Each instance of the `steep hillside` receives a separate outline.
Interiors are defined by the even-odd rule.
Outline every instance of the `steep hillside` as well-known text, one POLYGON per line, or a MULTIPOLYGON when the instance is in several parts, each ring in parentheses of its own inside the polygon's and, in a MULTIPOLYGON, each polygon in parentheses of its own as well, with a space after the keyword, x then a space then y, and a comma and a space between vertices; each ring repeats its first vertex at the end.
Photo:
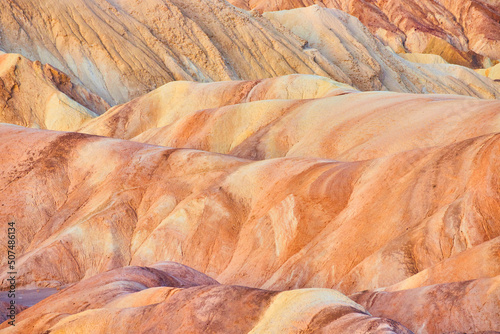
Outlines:
POLYGON ((144 1, 122 0, 77 0, 73 1, 53 0, 10 0, 0 2, 0 47, 7 52, 19 53, 30 59, 47 63, 67 74, 76 83, 80 83, 112 104, 127 102, 170 81, 185 80, 204 82, 227 80, 254 80, 297 73, 321 75, 363 90, 388 90, 417 93, 452 93, 489 98, 500 96, 499 89, 489 80, 465 68, 454 69, 429 67, 406 62, 388 50, 356 19, 342 12, 318 7, 261 15, 237 9, 223 0, 154 0, 144 1))
POLYGON ((125 102, 167 82, 175 80, 212 81, 235 79, 254 79, 294 73, 317 74, 341 78, 342 74, 325 60, 318 64, 313 58, 302 51, 303 41, 298 40, 286 32, 278 31, 267 21, 237 10, 222 0, 189 0, 143 1, 121 0, 116 1, 96 0, 55 1, 37 0, 13 0, 0 2, 0 22, 3 28, 0 32, 0 47, 9 52, 18 52, 29 58, 52 64, 113 104, 125 102))
POLYGON ((48 65, 43 65, 39 62, 31 62, 19 54, 0 54, 0 122, 9 123, 30 127, 58 130, 75 130, 89 120, 105 112, 110 107, 104 100, 80 86, 73 84, 65 74, 48 65))
POLYGON ((500 70, 500 6, 497 0, 271 0, 0 0, 0 221, 3 225, 0 240, 0 268, 0 333, 357 333, 418 334, 500 333, 500 70), (11 320, 16 311, 15 327, 3 320, 11 320))
MULTIPOLYGON (((225 283, 279 289, 306 287, 336 287, 347 293, 393 285, 454 256, 475 248, 499 236, 500 199, 498 194, 499 136, 492 134, 441 147, 414 150, 379 159, 348 163, 309 158, 285 158, 254 162, 217 154, 184 149, 171 149, 81 134, 53 132, 1 125, 3 161, 0 183, 3 221, 14 220, 25 241, 19 245, 19 286, 57 286, 87 278, 104 271, 130 264, 148 265, 165 260, 182 262, 225 283)), ((490 266, 485 275, 498 275, 498 266, 490 266)), ((469 257, 471 267, 478 265, 476 257, 469 257)), ((449 275, 460 267, 449 266, 449 275)))
POLYGON ((308 41, 308 46, 317 50, 348 75, 354 85, 362 90, 386 90, 403 92, 426 93, 455 93, 486 98, 493 98, 499 95, 495 93, 485 94, 484 90, 492 92, 499 89, 489 81, 477 77, 475 72, 467 68, 456 66, 435 66, 417 65, 404 61, 384 46, 354 17, 339 10, 327 9, 317 6, 277 12, 265 13, 265 17, 284 26, 300 37, 308 41))
POLYGON ((342 10, 358 18, 375 35, 396 51, 401 52, 408 51, 416 53, 434 53, 442 56, 451 63, 474 67, 481 67, 488 63, 489 59, 500 60, 500 3, 493 0, 413 0, 409 1, 397 0, 277 0, 273 1, 261 0, 229 0, 232 4, 248 10, 253 9, 262 12, 285 10, 316 5, 342 10))

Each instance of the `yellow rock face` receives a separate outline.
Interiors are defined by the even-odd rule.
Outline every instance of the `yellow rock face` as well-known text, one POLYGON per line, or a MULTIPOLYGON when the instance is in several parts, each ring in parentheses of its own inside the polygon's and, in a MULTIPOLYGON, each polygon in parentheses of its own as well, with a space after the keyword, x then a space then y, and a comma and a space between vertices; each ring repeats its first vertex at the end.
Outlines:
POLYGON ((500 82, 500 64, 497 64, 497 65, 484 69, 480 69, 475 71, 480 74, 490 78, 498 82, 499 80, 500 82))
POLYGON ((110 107, 104 100, 80 86, 73 84, 65 74, 48 65, 43 65, 39 62, 32 62, 18 54, 5 54, 0 54, 0 122, 9 123, 35 128, 70 131, 75 130, 94 117, 105 112, 110 107))
POLYGON ((293 75, 264 81, 230 82, 203 84, 183 82, 171 83, 129 103, 115 107, 103 115, 91 121, 78 131, 93 134, 132 140, 157 145, 198 149, 237 156, 242 158, 258 160, 281 157, 313 157, 352 161, 370 159, 418 148, 449 144, 470 138, 500 131, 500 102, 450 95, 423 95, 380 92, 359 92, 350 87, 316 76, 293 75))

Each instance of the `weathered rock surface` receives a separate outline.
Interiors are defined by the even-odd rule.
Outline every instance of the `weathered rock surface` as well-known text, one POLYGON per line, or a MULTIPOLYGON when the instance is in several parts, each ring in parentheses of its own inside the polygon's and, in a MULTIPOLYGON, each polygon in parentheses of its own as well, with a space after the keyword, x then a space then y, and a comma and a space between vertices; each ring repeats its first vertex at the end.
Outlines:
MULTIPOLYGON (((416 63, 431 64, 448 64, 448 62, 441 57, 441 56, 433 54, 415 53, 402 53, 398 55, 406 60, 416 63)), ((477 72, 481 70, 476 70, 476 72, 477 72)))
POLYGON ((142 97, 123 105, 114 107, 105 114, 88 122, 80 131, 86 133, 132 140, 152 144, 172 147, 191 148, 227 154, 249 159, 265 159, 281 157, 313 157, 352 161, 376 158, 412 149, 449 144, 466 139, 500 131, 500 102, 450 95, 424 95, 381 92, 359 92, 349 87, 321 77, 293 75, 261 81, 227 82, 205 84, 182 82, 170 83, 142 97))
POLYGON ((22 54, 30 59, 50 64, 68 74, 76 83, 80 83, 112 104, 126 102, 168 82, 178 80, 207 81, 232 80, 253 80, 297 73, 322 75, 364 90, 391 90, 416 93, 452 93, 491 98, 499 96, 499 89, 489 80, 465 68, 449 70, 408 63, 387 49, 355 18, 338 10, 315 7, 294 10, 289 12, 269 13, 263 17, 240 10, 221 0, 167 0, 163 1, 103 0, 48 1, 44 0, 10 0, 0 2, 0 47, 6 51, 22 54), (481 89, 468 89, 469 84, 481 89))
MULTIPOLYGON (((15 222, 18 312, 16 327, 0 324, 2 333, 218 332, 283 333, 293 332, 358 333, 468 333, 500 330, 500 84, 496 83, 498 50, 500 8, 494 0, 425 0, 420 2, 395 0, 329 0, 312 2, 308 0, 234 0, 244 11, 221 0, 0 0, 0 124, 0 140, 0 222, 15 222), (269 12, 270 6, 290 10, 269 12), (474 70, 453 64, 487 68, 474 70)), ((7 252, 0 252, 0 282, 5 288, 8 277, 7 252)), ((6 315, 5 291, 0 293, 0 316, 6 315)), ((0 245, 7 245, 7 235, 0 232, 0 245)))
POLYGON ((6 323, 2 324, 5 333, 29 332, 34 333, 75 333, 79 332, 106 333, 205 333, 209 332, 226 333, 294 333, 302 331, 308 332, 363 333, 369 331, 373 333, 412 333, 395 321, 370 316, 362 307, 335 290, 321 289, 294 290, 285 292, 269 291, 236 286, 220 285, 208 277, 187 267, 173 263, 164 263, 150 267, 127 267, 104 273, 83 281, 52 296, 18 315, 16 327, 7 327, 6 323))
POLYGON ((358 19, 339 10, 328 9, 317 6, 310 7, 278 12, 264 13, 265 17, 284 26, 301 38, 307 41, 310 49, 305 51, 313 53, 318 51, 344 72, 351 80, 353 85, 362 90, 385 90, 405 92, 411 92, 456 93, 487 98, 499 96, 495 93, 485 96, 482 92, 477 95, 468 91, 466 84, 478 85, 493 93, 499 87, 491 87, 491 81, 478 80, 474 71, 463 67, 453 66, 443 66, 439 67, 413 64, 404 61, 374 38, 358 19), (455 73, 459 70, 461 74, 455 73))
POLYGON ((500 59, 500 4, 493 0, 414 0, 410 1, 396 0, 278 0, 274 1, 258 0, 228 0, 233 4, 245 9, 254 9, 260 12, 276 11, 316 5, 342 10, 360 19, 362 23, 368 27, 371 32, 396 51, 406 50, 418 53, 433 53, 443 56, 448 62, 465 66, 482 67, 487 58, 500 59))
POLYGON ((104 100, 80 86, 72 83, 68 76, 49 65, 43 65, 39 62, 32 62, 18 54, 5 54, 0 54, 0 122, 8 123, 37 128, 68 131, 77 129, 90 119, 104 112, 110 107, 104 100))
POLYGON ((473 280, 477 278, 492 277, 496 276, 500 271, 500 238, 497 237, 478 246, 457 254, 422 271, 417 274, 412 276, 405 280, 385 288, 384 291, 393 291, 411 289, 442 283, 456 282, 473 280))
POLYGON ((0 21, 3 28, 0 33, 0 45, 5 51, 21 53, 31 59, 37 59, 61 69, 71 77, 79 80, 87 87, 104 98, 110 103, 122 103, 173 80, 214 81, 236 79, 255 79, 294 73, 316 74, 338 77, 342 74, 325 60, 320 64, 301 49, 304 43, 285 31, 278 31, 268 21, 238 10, 221 0, 191 0, 143 1, 121 0, 116 1, 96 0, 57 1, 37 0, 13 0, 0 2, 0 21))
POLYGON ((378 291, 372 292, 364 292, 350 296, 354 300, 364 306, 373 316, 388 317, 401 323, 416 332, 424 334, 431 333, 500 333, 500 275, 496 277, 444 284, 435 285, 414 289, 391 292, 378 291))
MULTIPOLYGON (((306 287, 336 287, 346 293, 393 285, 466 251, 471 251, 500 236, 499 160, 500 138, 498 134, 485 135, 445 146, 409 151, 378 159, 347 163, 311 158, 284 158, 255 162, 217 154, 185 149, 171 149, 81 134, 34 130, 3 124, 0 128, 3 140, 0 183, 2 208, 0 219, 14 221, 24 241, 19 243, 19 286, 56 286, 81 280, 107 270, 128 265, 147 265, 166 260, 181 262, 216 278, 223 283, 278 289, 306 287)), ((493 264, 490 269, 481 271, 486 275, 498 275, 498 265, 493 264)), ((476 257, 462 257, 474 263, 476 257)), ((6 261, 5 254, 0 254, 2 263, 6 261)))

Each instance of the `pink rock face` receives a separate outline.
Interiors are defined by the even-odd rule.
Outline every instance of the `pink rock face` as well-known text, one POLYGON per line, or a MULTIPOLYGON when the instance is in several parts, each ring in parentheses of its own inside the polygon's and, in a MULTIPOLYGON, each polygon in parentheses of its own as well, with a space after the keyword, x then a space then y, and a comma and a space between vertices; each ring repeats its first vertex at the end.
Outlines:
MULTIPOLYGON (((256 162, 201 151, 162 148, 144 144, 79 134, 42 131, 3 125, 1 129, 3 140, 2 152, 10 158, 2 160, 2 220, 14 219, 25 240, 20 246, 18 285, 56 286, 78 281, 104 271, 129 264, 148 265, 164 260, 180 261, 225 283, 279 289, 306 287, 337 287, 348 293, 395 284, 437 264, 481 245, 499 236, 498 158, 499 136, 491 134, 440 147, 414 150, 372 160, 345 163, 311 158, 283 158, 256 162), (37 198, 37 206, 25 205, 26 198, 37 198)), ((498 266, 493 266, 485 275, 497 275, 498 266)), ((450 265, 450 272, 461 269, 450 265)))
MULTIPOLYGON (((102 135, 29 129, 12 125, 0 124, 0 188, 0 221, 14 221, 22 242, 17 243, 18 288, 53 287, 78 284, 18 314, 22 328, 68 332, 91 328, 102 332, 150 329, 170 331, 200 331, 207 326, 226 332, 230 322, 236 331, 290 332, 290 324, 326 332, 382 330, 407 331, 393 320, 416 332, 424 325, 428 333, 498 329, 492 321, 498 294, 496 285, 463 291, 460 311, 486 301, 490 307, 476 309, 460 322, 436 322, 448 306, 411 318, 393 305, 403 305, 410 291, 427 291, 435 284, 443 284, 442 305, 453 305, 458 295, 446 293, 449 286, 469 286, 464 281, 495 278, 499 276, 500 201, 499 192, 500 108, 497 102, 453 95, 418 95, 384 92, 360 92, 347 85, 314 76, 296 75, 267 80, 202 84, 182 82, 169 84, 143 97, 114 108, 87 123, 80 131, 102 135), (188 319, 218 317, 217 308, 229 299, 230 310, 250 306, 244 322, 238 315, 209 324, 188 319), (351 295, 375 314, 394 320, 372 319, 364 310, 336 307, 339 296, 331 288, 351 295), (110 271, 131 265, 151 268, 131 268, 130 285, 110 271), (264 292, 255 288, 281 291, 302 288, 327 288, 320 291, 264 292), (370 303, 372 294, 386 296, 382 304, 370 303), (165 314, 180 314, 175 322, 164 323, 165 314), (225 285, 218 287, 196 287, 218 283, 200 272, 225 285), (298 314, 291 305, 307 305, 298 314), (164 260, 180 262, 195 269, 169 262, 156 264, 164 260), (198 305, 215 305, 205 310, 198 305), (122 297, 130 289, 132 297, 122 297), (281 319, 278 324, 266 319, 281 319), (233 288, 233 283, 247 288, 233 288)), ((7 280, 6 253, 0 253, 2 285, 7 280)), ((418 307, 425 310, 433 307, 431 297, 419 298, 418 307)), ((0 243, 6 243, 6 234, 0 234, 0 243)))
POLYGON ((10 301, 5 288, 16 270, 16 327, 1 322, 0 333, 474 333, 500 332, 500 85, 495 82, 500 34, 500 6, 497 0, 275 0, 233 0, 242 10, 223 0, 0 0, 0 249, 0 320, 8 320, 10 301), (5 249, 13 242, 5 227, 9 222, 15 229, 15 266, 5 249))
POLYGON ((456 332, 475 333, 493 333, 493 331, 500 331, 500 276, 445 284, 440 284, 414 289, 391 292, 378 291, 372 292, 363 292, 350 297, 365 307, 373 316, 389 317, 407 326, 420 333, 442 333, 449 332, 452 327, 456 332))
POLYGON ((171 262, 156 265, 152 267, 127 267, 107 272, 83 281, 48 298, 18 315, 16 327, 8 327, 7 323, 0 325, 4 333, 35 332, 68 332, 91 331, 95 333, 205 333, 209 332, 226 333, 284 333, 300 331, 309 332, 328 332, 343 333, 366 332, 407 334, 411 332, 395 321, 370 316, 362 307, 336 291, 325 289, 294 290, 283 292, 262 290, 236 286, 221 285, 203 274, 185 266, 171 262))
POLYGON ((498 60, 500 56, 499 38, 500 34, 500 6, 497 1, 479 0, 442 0, 434 1, 430 0, 418 1, 384 0, 311 0, 299 1, 281 0, 275 1, 253 0, 231 0, 232 4, 248 10, 253 9, 263 12, 282 10, 311 6, 316 4, 330 8, 341 9, 358 18, 377 36, 396 51, 406 50, 419 53, 433 53, 441 55, 449 62, 474 67, 483 67, 482 62, 485 57, 498 60))

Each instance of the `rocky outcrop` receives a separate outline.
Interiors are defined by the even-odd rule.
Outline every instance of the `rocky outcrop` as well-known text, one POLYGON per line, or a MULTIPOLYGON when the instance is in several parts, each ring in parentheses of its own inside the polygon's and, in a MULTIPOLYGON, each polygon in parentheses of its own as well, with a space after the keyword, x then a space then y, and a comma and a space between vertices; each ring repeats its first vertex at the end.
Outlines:
POLYGON ((325 289, 315 289, 295 290, 282 292, 261 290, 238 286, 220 285, 206 276, 187 267, 174 263, 162 263, 149 267, 127 267, 108 272, 83 281, 52 296, 18 315, 17 326, 8 328, 6 324, 1 325, 6 333, 28 332, 32 333, 93 331, 91 333, 187 333, 269 333, 324 332, 347 333, 366 332, 407 334, 411 332, 393 320, 373 317, 360 306, 337 291, 325 289))
POLYGON ((261 15, 240 10, 221 0, 171 0, 163 1, 101 0, 49 1, 43 0, 10 0, 0 3, 0 47, 8 52, 19 53, 31 59, 47 63, 67 74, 75 83, 82 84, 111 104, 123 103, 172 81, 185 80, 203 82, 226 80, 254 80, 298 73, 321 75, 363 90, 388 90, 417 93, 452 93, 491 98, 498 96, 498 88, 489 80, 465 68, 431 67, 406 62, 383 46, 356 18, 338 10, 313 7, 261 15), (468 89, 467 85, 480 86, 480 91, 468 89))
POLYGON ((432 53, 443 56, 450 63, 473 67, 481 67, 488 63, 488 58, 500 60, 499 38, 500 34, 500 6, 497 2, 489 0, 440 0, 436 1, 428 0, 421 1, 383 0, 279 0, 275 1, 255 0, 228 0, 233 4, 245 9, 254 9, 260 12, 276 11, 316 5, 342 10, 358 18, 375 35, 397 52, 432 53))
POLYGON ((121 0, 117 1, 87 0, 49 2, 45 0, 13 0, 0 3, 0 21, 3 28, 0 33, 0 47, 9 52, 18 52, 30 58, 51 64, 104 98, 111 104, 127 102, 131 99, 173 80, 215 81, 237 79, 256 79, 294 73, 317 74, 339 78, 342 74, 325 60, 315 60, 301 50, 304 43, 285 31, 278 31, 266 20, 238 10, 221 0, 193 0, 143 1, 121 0))
POLYGON ((455 66, 434 66, 416 65, 404 61, 372 36, 359 20, 339 10, 328 9, 317 6, 277 12, 265 13, 265 17, 284 26, 301 38, 306 40, 310 49, 305 51, 313 53, 319 52, 344 72, 351 79, 354 86, 362 90, 385 90, 418 93, 448 93, 452 92, 486 98, 494 98, 498 94, 488 95, 466 93, 467 89, 463 83, 478 84, 488 90, 495 90, 499 87, 492 87, 491 81, 478 80, 474 71, 463 67, 455 66))
POLYGON ((5 54, 0 54, 0 122, 8 123, 37 128, 68 131, 75 130, 92 118, 103 113, 110 107, 105 101, 81 86, 73 84, 68 76, 49 65, 43 65, 39 62, 32 62, 18 54, 5 54))

